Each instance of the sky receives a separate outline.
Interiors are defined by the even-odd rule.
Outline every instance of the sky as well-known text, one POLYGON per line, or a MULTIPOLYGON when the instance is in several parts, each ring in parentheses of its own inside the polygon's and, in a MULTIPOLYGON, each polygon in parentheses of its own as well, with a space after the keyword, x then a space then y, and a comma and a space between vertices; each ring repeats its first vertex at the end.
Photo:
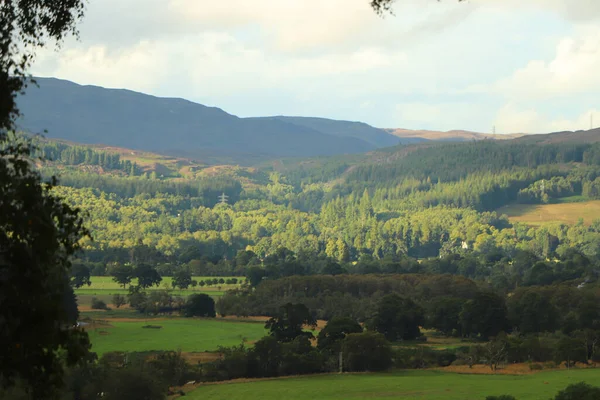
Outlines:
POLYGON ((81 84, 128 89, 163 97, 177 97, 220 108, 241 117, 278 115, 313 116, 366 122, 376 127, 443 130, 460 129, 485 132, 510 133, 542 133, 567 130, 589 129, 591 115, 600 124, 600 0, 469 0, 463 3, 452 0, 396 0, 392 14, 382 18, 374 13, 366 0, 89 0, 85 18, 81 23, 79 40, 69 39, 58 49, 52 47, 41 50, 32 71, 33 75, 66 79, 81 84))

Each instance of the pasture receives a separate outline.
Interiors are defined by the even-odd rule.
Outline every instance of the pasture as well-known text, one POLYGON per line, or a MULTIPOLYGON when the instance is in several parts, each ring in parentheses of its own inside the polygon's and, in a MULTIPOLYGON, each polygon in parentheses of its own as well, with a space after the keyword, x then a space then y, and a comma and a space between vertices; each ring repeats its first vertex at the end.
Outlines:
POLYGON ((190 399, 235 400, 239 399, 248 400, 258 399, 263 400, 277 399, 296 400, 312 399, 329 400, 376 398, 411 400, 482 400, 489 395, 511 394, 519 400, 530 400, 551 399, 560 390, 564 389, 567 385, 583 381, 593 384, 600 382, 600 369, 584 369, 586 370, 552 371, 526 375, 478 375, 460 374, 437 371, 400 371, 388 373, 368 374, 336 374, 263 380, 252 382, 236 382, 204 385, 189 393, 185 398, 190 399))
POLYGON ((94 324, 88 327, 87 331, 92 345, 92 350, 100 355, 112 351, 142 352, 159 350, 168 351, 199 352, 214 351, 220 346, 229 346, 238 345, 244 342, 251 343, 259 339, 265 335, 264 322, 244 321, 217 319, 176 318, 165 319, 155 318, 146 319, 138 318, 133 319, 121 318, 108 319, 101 324, 94 324))
POLYGON ((600 200, 594 200, 592 201, 565 202, 554 204, 544 204, 540 205, 530 204, 515 204, 502 207, 497 210, 498 215, 506 214, 511 222, 521 222, 528 225, 537 226, 551 222, 556 222, 568 224, 576 224, 581 217, 586 225, 591 224, 594 220, 600 218, 600 200))
MULTIPOLYGON (((79 305, 89 305, 93 296, 108 303, 112 303, 112 296, 115 294, 127 294, 128 290, 114 281, 111 276, 93 276, 91 279, 91 285, 82 287, 74 291, 78 298, 79 305)), ((164 277, 159 286, 154 286, 146 290, 153 290, 166 289, 170 290, 173 295, 180 296, 188 296, 191 294, 204 293, 214 297, 223 295, 228 290, 238 288, 245 281, 245 277, 235 277, 239 282, 236 284, 219 284, 191 287, 185 290, 177 289, 173 289, 172 282, 172 277, 164 277)), ((221 279, 226 280, 234 277, 202 277, 199 276, 192 279, 199 281, 205 281, 211 279, 221 279)), ((135 286, 138 280, 134 279, 131 284, 135 286)))

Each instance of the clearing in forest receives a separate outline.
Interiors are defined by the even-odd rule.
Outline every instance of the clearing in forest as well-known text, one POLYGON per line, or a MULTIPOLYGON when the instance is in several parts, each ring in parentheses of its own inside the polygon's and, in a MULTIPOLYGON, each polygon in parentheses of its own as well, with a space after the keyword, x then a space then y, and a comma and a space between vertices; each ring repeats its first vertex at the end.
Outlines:
POLYGON ((582 217, 585 224, 589 225, 596 219, 600 218, 600 200, 591 200, 593 201, 573 202, 567 202, 555 204, 544 204, 540 205, 528 204, 516 204, 505 206, 497 210, 498 214, 506 214, 511 222, 520 222, 536 226, 551 222, 557 222, 569 224, 576 224, 582 217))

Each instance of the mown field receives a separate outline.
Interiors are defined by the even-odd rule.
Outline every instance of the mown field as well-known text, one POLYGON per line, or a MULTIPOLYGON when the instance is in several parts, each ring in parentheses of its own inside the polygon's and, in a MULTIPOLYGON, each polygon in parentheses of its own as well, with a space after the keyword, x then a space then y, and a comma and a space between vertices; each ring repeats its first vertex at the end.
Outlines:
MULTIPOLYGON (((127 294, 128 290, 124 288, 114 281, 112 277, 108 276, 95 276, 91 277, 91 286, 84 286, 74 291, 78 298, 78 303, 85 306, 90 304, 93 297, 100 299, 108 303, 112 303, 112 296, 115 294, 127 294)), ((172 288, 172 277, 163 277, 162 283, 158 286, 153 286, 147 290, 170 289, 173 295, 180 296, 186 296, 196 293, 205 293, 211 296, 221 296, 228 290, 234 289, 238 287, 245 281, 245 277, 234 277, 238 279, 238 284, 232 285, 222 284, 200 287, 202 286, 193 287, 183 290, 172 288)), ((198 281, 213 279, 230 279, 233 277, 204 277, 198 276, 192 278, 198 281)), ((134 278, 132 285, 138 284, 134 278)))
POLYGON ((596 219, 600 218, 600 200, 595 200, 591 201, 578 201, 553 204, 536 205, 528 204, 514 204, 503 207, 497 210, 498 214, 506 214, 511 222, 520 222, 535 226, 550 222, 558 222, 570 224, 576 224, 580 218, 583 218, 585 224, 590 224, 596 219))
POLYGON ((137 318, 115 318, 107 319, 104 323, 86 326, 92 345, 92 350, 100 355, 110 351, 119 351, 138 352, 158 350, 170 351, 197 352, 214 351, 220 346, 229 346, 238 345, 243 342, 252 343, 265 335, 264 322, 226 320, 222 319, 187 319, 183 318, 161 319, 153 318, 149 319, 137 318))
POLYGON ((372 374, 323 375, 297 378, 284 378, 251 382, 225 383, 202 386, 186 395, 185 399, 235 400, 239 399, 248 400, 258 399, 263 400, 277 399, 296 400, 312 399, 329 400, 361 399, 376 398, 412 400, 482 400, 489 395, 511 394, 519 400, 544 400, 553 398, 555 394, 569 384, 584 381, 594 385, 600 382, 600 369, 543 372, 527 375, 480 375, 460 374, 436 371, 402 371, 390 373, 372 374))

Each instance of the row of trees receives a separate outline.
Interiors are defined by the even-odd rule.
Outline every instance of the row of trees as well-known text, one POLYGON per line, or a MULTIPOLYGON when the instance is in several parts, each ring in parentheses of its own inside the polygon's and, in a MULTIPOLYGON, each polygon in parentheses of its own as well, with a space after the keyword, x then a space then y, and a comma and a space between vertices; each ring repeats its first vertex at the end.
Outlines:
POLYGON ((413 321, 412 328, 405 328, 410 334, 397 334, 405 339, 418 337, 418 325, 437 330, 444 334, 464 337, 489 338, 504 330, 530 334, 560 332, 568 334, 580 330, 600 330, 600 309, 597 286, 592 284, 579 288, 569 284, 538 287, 521 287, 509 295, 489 290, 488 285, 457 276, 443 275, 419 275, 407 274, 381 276, 369 275, 350 275, 291 277, 264 281, 254 289, 244 288, 228 292, 217 301, 217 311, 223 315, 275 315, 280 305, 287 302, 302 302, 313 310, 316 317, 327 320, 340 316, 348 316, 367 324, 379 324, 373 316, 385 315, 380 321, 408 320, 413 321), (392 311, 388 314, 379 308, 384 300, 390 303, 390 309, 410 310, 410 314, 398 316, 392 311))

